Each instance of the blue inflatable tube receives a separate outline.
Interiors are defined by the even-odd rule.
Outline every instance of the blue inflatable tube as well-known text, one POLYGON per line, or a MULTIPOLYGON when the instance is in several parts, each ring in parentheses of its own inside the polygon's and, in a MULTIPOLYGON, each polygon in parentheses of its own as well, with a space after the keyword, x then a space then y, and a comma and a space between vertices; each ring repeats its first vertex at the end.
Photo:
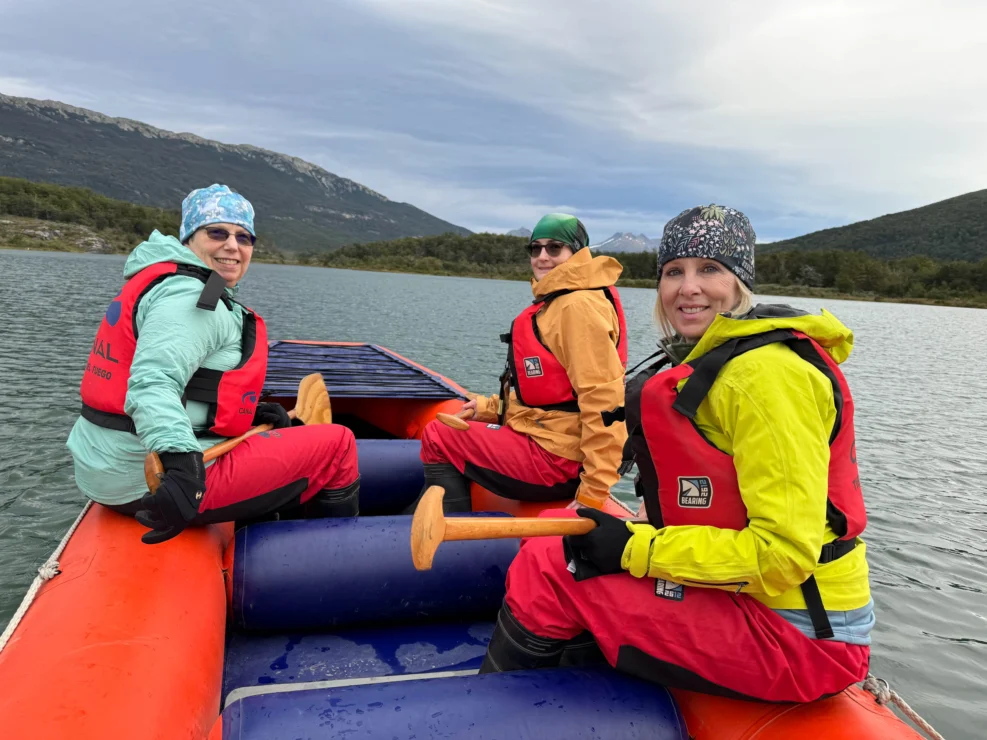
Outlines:
POLYGON ((492 622, 441 623, 343 629, 331 632, 283 635, 232 632, 228 635, 224 662, 223 697, 236 689, 309 681, 325 681, 446 671, 478 670, 481 664, 494 627, 492 622))
POLYGON ((420 458, 420 440, 361 439, 357 441, 359 468, 361 479, 360 502, 360 515, 395 514, 401 512, 417 497, 424 485, 424 470, 420 458))
POLYGON ((446 542, 438 549, 432 570, 420 572, 412 564, 410 549, 410 516, 296 520, 258 523, 238 530, 235 537, 231 612, 234 626, 244 629, 286 632, 392 623, 411 623, 438 620, 493 620, 504 596, 506 572, 520 545, 516 539, 446 542))
POLYGON ((608 739, 687 740, 686 728, 673 700, 665 689, 607 669, 578 669, 572 668, 447 677, 254 695, 235 700, 223 712, 223 738, 227 740, 295 740, 299 738, 421 738, 467 738, 537 740, 560 737, 569 740, 608 739))

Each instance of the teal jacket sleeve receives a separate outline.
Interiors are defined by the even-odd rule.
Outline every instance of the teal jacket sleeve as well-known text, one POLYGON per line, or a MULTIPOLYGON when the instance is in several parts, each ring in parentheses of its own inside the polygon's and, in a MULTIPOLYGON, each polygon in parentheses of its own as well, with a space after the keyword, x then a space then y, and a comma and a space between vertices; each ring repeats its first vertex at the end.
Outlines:
POLYGON ((136 322, 138 335, 125 404, 125 412, 133 419, 137 434, 146 449, 157 452, 186 452, 201 450, 181 399, 192 374, 203 364, 205 359, 223 347, 228 333, 231 314, 222 303, 213 311, 198 309, 196 303, 204 285, 198 279, 184 277, 172 277, 152 289, 138 304, 136 322))

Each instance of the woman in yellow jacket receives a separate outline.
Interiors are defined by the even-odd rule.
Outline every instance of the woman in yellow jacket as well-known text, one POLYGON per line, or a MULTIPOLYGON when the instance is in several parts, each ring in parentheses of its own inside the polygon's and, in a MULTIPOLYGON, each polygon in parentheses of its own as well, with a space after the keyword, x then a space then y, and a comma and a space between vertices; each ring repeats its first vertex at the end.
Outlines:
POLYGON ((649 524, 632 524, 590 509, 577 511, 599 525, 581 537, 531 539, 525 543, 508 573, 508 591, 483 669, 489 671, 557 665, 573 639, 589 630, 608 662, 622 670, 663 684, 734 697, 800 703, 835 693, 866 677, 874 618, 862 532, 866 518, 856 466, 852 396, 838 365, 851 353, 853 334, 831 314, 809 315, 784 306, 752 305, 755 234, 744 214, 712 205, 687 210, 666 225, 659 251, 657 317, 674 367, 653 366, 628 383, 626 414, 649 524))
POLYGON ((476 481, 493 492, 513 500, 570 501, 601 509, 617 479, 626 432, 624 423, 605 426, 601 413, 623 406, 627 340, 623 311, 614 285, 623 269, 615 259, 605 256, 591 257, 586 229, 574 215, 552 213, 537 223, 527 248, 531 260, 533 302, 512 322, 511 331, 500 338, 510 345, 500 396, 472 398, 462 410, 474 412, 468 430, 455 429, 435 421, 423 429, 421 455, 425 470, 426 487, 437 484, 445 489, 445 512, 471 511, 469 481, 476 481))

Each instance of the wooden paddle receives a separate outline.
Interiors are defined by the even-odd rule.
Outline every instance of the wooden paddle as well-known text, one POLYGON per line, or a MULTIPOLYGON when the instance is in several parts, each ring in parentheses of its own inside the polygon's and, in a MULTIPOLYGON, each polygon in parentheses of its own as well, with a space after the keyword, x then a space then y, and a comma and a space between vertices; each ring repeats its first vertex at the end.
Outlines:
MULTIPOLYGON (((411 529, 411 545, 412 557, 415 568, 421 571, 430 569, 438 546, 445 541, 513 538, 539 536, 557 536, 586 534, 597 526, 592 519, 579 517, 569 518, 506 518, 454 517, 448 518, 443 515, 442 501, 445 490, 438 486, 430 486, 420 500, 414 514, 411 529)), ((629 520, 641 522, 647 520, 629 520)))
POLYGON ((436 419, 450 427, 459 430, 469 430, 469 425, 466 421, 474 416, 474 408, 461 411, 455 415, 440 412, 436 414, 436 419))
MULTIPOLYGON (((330 400, 321 374, 315 373, 304 377, 299 384, 295 409, 288 412, 289 417, 301 419, 306 425, 331 423, 332 417, 330 400)), ((252 428, 240 436, 228 439, 209 448, 203 454, 203 462, 207 463, 225 454, 250 437, 274 429, 272 424, 264 424, 252 428)), ((152 451, 145 458, 144 467, 145 481, 151 494, 155 493, 165 472, 163 466, 157 453, 152 451)))

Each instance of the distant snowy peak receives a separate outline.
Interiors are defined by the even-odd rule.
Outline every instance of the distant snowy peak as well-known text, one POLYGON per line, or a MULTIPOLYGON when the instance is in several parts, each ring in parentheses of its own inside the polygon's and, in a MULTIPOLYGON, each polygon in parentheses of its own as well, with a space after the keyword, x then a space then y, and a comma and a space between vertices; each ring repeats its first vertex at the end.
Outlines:
POLYGON ((660 241, 659 239, 651 239, 643 234, 635 235, 629 232, 617 232, 603 242, 591 246, 592 249, 608 252, 634 252, 657 251, 660 241))

